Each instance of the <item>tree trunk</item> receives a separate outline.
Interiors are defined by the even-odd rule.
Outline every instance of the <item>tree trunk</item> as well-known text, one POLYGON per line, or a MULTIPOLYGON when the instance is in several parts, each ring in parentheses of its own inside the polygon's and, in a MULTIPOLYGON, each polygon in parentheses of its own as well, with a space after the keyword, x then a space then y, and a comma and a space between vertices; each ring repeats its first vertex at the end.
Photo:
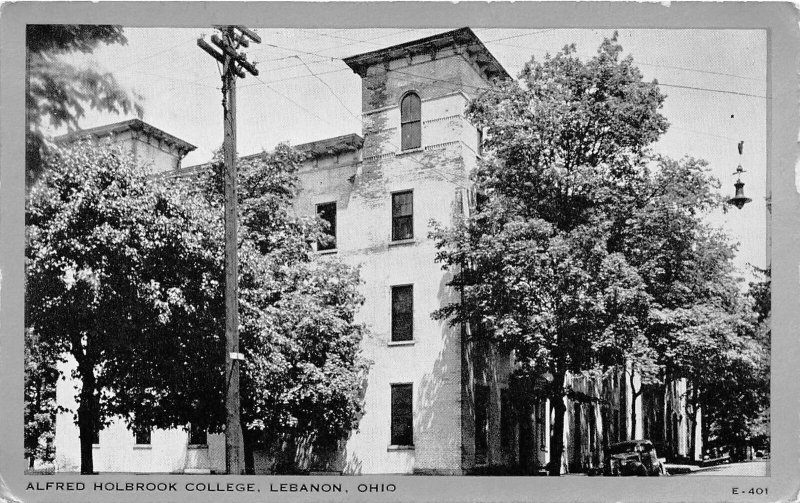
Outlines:
POLYGON ((696 459, 696 433, 698 410, 697 402, 697 398, 698 394, 696 386, 693 385, 692 390, 691 408, 692 410, 691 424, 689 444, 689 455, 690 459, 696 459))
POLYGON ((274 470, 274 474, 282 475, 291 474, 295 474, 300 470, 297 461, 297 452, 298 446, 296 439, 293 435, 286 435, 279 443, 279 449, 277 455, 277 461, 274 470))
POLYGON ((709 441, 709 432, 708 427, 705 420, 704 408, 700 408, 701 425, 701 429, 702 449, 704 450, 708 449, 709 441))
POLYGON ((533 476, 540 467, 537 455, 539 446, 532 417, 533 417, 536 405, 526 400, 523 404, 520 404, 519 425, 519 463, 522 473, 533 476))
MULTIPOLYGON (((550 398, 554 412, 553 432, 551 436, 550 449, 550 460, 548 466, 549 475, 554 476, 559 476, 561 471, 561 464, 564 447, 563 439, 564 427, 564 422, 566 407, 563 401, 563 396, 558 396, 550 398)), ((563 375, 560 381, 554 381, 563 385, 563 375)))
POLYGON ((632 366, 629 380, 631 389, 631 404, 630 427, 630 439, 635 439, 637 436, 636 432, 637 424, 636 404, 637 400, 641 393, 641 385, 638 391, 635 387, 634 378, 634 367, 632 366))
POLYGON ((668 404, 669 376, 665 375, 663 390, 662 424, 664 447, 664 453, 661 455, 667 456, 667 454, 672 448, 670 436, 668 404))
POLYGON ((255 438, 255 434, 244 428, 243 435, 245 470, 245 474, 251 475, 255 474, 254 452, 255 438))
POLYGON ((79 397, 78 416, 78 423, 80 434, 81 474, 94 474, 93 461, 93 439, 96 426, 98 422, 95 392, 96 382, 93 367, 86 357, 81 355, 78 364, 78 370, 81 381, 81 389, 79 397))

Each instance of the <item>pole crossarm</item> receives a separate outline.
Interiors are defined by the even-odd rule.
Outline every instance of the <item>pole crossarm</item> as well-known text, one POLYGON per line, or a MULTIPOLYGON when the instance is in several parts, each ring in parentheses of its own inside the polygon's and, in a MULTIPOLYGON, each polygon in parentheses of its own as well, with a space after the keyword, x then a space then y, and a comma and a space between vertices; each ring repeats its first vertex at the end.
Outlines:
POLYGON ((230 44, 223 40, 217 35, 212 35, 211 38, 212 42, 224 52, 228 56, 238 63, 250 73, 255 76, 259 75, 257 69, 250 63, 246 60, 246 56, 237 52, 230 44))
POLYGON ((256 33, 249 29, 245 27, 241 26, 234 26, 235 29, 238 30, 247 37, 256 43, 261 43, 261 39, 256 33))
POLYGON ((206 52, 222 64, 226 63, 224 55, 218 52, 202 38, 197 38, 197 45, 206 52))

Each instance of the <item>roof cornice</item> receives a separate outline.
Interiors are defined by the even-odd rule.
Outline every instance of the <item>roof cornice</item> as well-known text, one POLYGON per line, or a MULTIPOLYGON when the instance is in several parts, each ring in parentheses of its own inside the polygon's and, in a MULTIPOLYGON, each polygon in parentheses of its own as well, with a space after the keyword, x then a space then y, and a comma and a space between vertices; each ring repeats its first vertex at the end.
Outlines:
POLYGON ((173 146, 183 155, 196 149, 196 146, 189 143, 149 124, 139 119, 130 119, 124 121, 87 129, 72 132, 55 138, 54 141, 61 143, 73 141, 82 138, 93 136, 98 138, 115 134, 119 134, 127 131, 131 131, 144 134, 173 146))
POLYGON ((465 27, 454 30, 377 50, 348 57, 343 60, 352 70, 363 78, 367 73, 367 69, 372 66, 385 63, 391 60, 406 58, 419 54, 434 52, 449 47, 461 48, 486 74, 490 78, 497 78, 503 80, 512 78, 469 27, 465 27))

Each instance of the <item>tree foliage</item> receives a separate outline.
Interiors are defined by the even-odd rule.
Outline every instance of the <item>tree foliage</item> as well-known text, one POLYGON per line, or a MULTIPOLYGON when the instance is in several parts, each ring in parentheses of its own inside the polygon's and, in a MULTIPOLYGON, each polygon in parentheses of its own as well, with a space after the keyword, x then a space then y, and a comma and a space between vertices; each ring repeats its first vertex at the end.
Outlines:
MULTIPOLYGON (((99 425, 121 415, 131 427, 184 427, 188 424, 220 432, 225 422, 225 363, 222 205, 214 175, 196 180, 154 177, 111 143, 97 147, 85 142, 53 151, 47 171, 29 194, 27 212, 27 268, 26 317, 29 330, 56 352, 70 354, 78 364, 74 375, 81 385, 77 415, 82 439, 82 472, 92 472, 90 433, 99 425)), ((355 321, 355 313, 362 302, 357 271, 334 260, 318 260, 311 245, 324 235, 319 220, 294 216, 290 205, 296 193, 296 168, 302 157, 286 146, 241 166, 240 289, 241 348, 247 359, 242 369, 242 416, 253 444, 263 446, 276 437, 301 438, 307 443, 335 443, 356 427, 362 411, 361 391, 367 366, 358 349, 365 328, 355 321)))
MULTIPOLYGON (((571 45, 541 61, 531 59, 516 81, 498 83, 467 107, 467 118, 484 133, 484 156, 473 176, 478 202, 466 218, 447 229, 437 225, 432 232, 439 249, 437 259, 455 274, 452 284, 461 291, 461 301, 444 307, 434 315, 477 327, 472 336, 489 339, 514 352, 516 379, 537 389, 517 396, 550 398, 555 410, 550 469, 557 474, 560 466, 565 396, 575 396, 564 379, 567 373, 594 372, 626 366, 646 384, 689 375, 679 372, 693 355, 704 355, 702 346, 680 347, 679 322, 665 326, 661 317, 677 320, 688 311, 697 316, 722 316, 736 327, 737 290, 731 263, 735 250, 723 233, 705 222, 704 217, 722 203, 705 162, 688 157, 676 160, 653 154, 649 148, 669 127, 660 111, 665 98, 655 82, 645 82, 630 56, 624 57, 616 37, 604 40, 593 58, 582 62, 571 45), (554 376, 551 384, 540 377, 547 374, 554 376), (668 354, 683 349, 692 354, 668 354)), ((716 335, 707 321, 698 322, 696 343, 709 345, 716 335)))
POLYGON ((126 44, 127 40, 121 26, 97 25, 28 25, 26 36, 28 55, 28 84, 26 94, 26 110, 28 126, 26 137, 26 178, 30 184, 38 177, 43 166, 42 158, 49 146, 42 129, 48 125, 56 128, 65 127, 71 130, 77 129, 88 108, 103 112, 128 113, 134 111, 141 116, 140 97, 134 96, 122 89, 112 74, 96 68, 78 68, 66 61, 62 56, 73 52, 91 53, 101 44, 126 44))

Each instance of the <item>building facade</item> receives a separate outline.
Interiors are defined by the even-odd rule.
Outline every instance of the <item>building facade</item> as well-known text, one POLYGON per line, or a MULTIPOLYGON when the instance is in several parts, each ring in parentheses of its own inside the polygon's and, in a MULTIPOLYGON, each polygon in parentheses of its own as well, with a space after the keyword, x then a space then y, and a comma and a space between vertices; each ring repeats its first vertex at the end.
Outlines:
MULTIPOLYGON (((353 134, 295 146, 309 155, 298 173, 302 189, 294 207, 300 215, 318 215, 329 222, 336 241, 318 252, 322 260, 333 257, 360 268, 365 302, 358 315, 372 333, 363 342, 364 355, 372 361, 365 394, 365 416, 325 469, 347 474, 396 473, 451 474, 480 473, 525 468, 527 472, 543 469, 548 461, 553 418, 549 402, 543 402, 523 414, 516 410, 507 383, 514 366, 513 357, 487 344, 469 342, 469 327, 453 327, 430 316, 435 309, 458 300, 458 292, 448 286, 451 276, 435 261, 435 244, 428 236, 431 220, 447 226, 469 214, 472 203, 469 176, 481 156, 481 133, 464 118, 465 106, 495 79, 509 78, 508 74, 470 29, 465 28, 344 59, 361 78, 363 128, 361 135, 353 134)), ((649 394, 634 400, 621 370, 603 378, 569 377, 573 388, 599 400, 582 403, 568 401, 562 471, 582 471, 600 465, 604 448, 613 442, 660 431, 688 457, 688 415, 657 417, 641 412, 649 394), (634 409, 639 420, 633 431, 626 421, 634 409)), ((100 471, 224 471, 224 441, 220 435, 208 435, 205 443, 194 442, 202 433, 180 430, 151 432, 148 444, 137 444, 137 436, 123 425, 115 424, 100 433, 95 467, 100 471)), ((80 459, 76 428, 69 415, 61 414, 57 421, 56 447, 59 469, 72 470, 80 459)), ((684 411, 680 403, 673 403, 682 391, 677 388, 662 395, 660 411, 684 411)), ((68 406, 74 390, 59 381, 59 402, 68 406)), ((181 153, 154 164, 179 168, 181 153)), ((269 458, 256 455, 255 471, 268 471, 269 458)))

